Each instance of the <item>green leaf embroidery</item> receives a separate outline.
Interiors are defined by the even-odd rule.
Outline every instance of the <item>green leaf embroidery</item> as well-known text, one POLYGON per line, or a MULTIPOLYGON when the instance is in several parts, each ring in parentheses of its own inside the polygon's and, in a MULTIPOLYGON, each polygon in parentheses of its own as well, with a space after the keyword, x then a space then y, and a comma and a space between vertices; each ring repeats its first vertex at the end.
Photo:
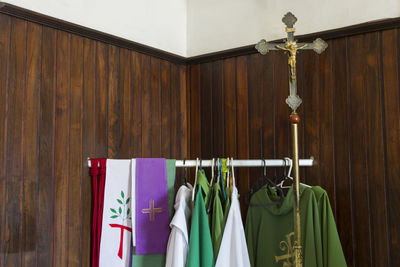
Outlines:
POLYGON ((130 213, 130 208, 128 208, 127 213, 128 216, 130 213))
POLYGON ((121 193, 121 197, 124 198, 124 194, 122 190, 121 193))
POLYGON ((120 216, 116 215, 114 215, 110 217, 113 219, 114 219, 120 216))
POLYGON ((115 209, 111 208, 110 209, 113 213, 117 213, 115 209))
POLYGON ((123 204, 123 202, 119 199, 117 199, 118 203, 123 204))
POLYGON ((130 200, 129 196, 126 201, 126 204, 128 204, 130 200))
POLYGON ((122 212, 122 208, 120 207, 119 207, 119 214, 123 213, 122 212))

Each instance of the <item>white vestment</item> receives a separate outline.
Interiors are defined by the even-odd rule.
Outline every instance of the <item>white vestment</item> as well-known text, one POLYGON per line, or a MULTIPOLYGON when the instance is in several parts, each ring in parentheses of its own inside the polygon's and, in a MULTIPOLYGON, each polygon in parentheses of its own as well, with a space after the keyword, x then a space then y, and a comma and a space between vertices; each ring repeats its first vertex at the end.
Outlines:
POLYGON ((250 263, 242 220, 238 197, 238 192, 236 187, 234 186, 231 199, 232 203, 229 212, 224 231, 215 267, 250 267, 250 263))
POLYGON ((171 232, 169 238, 167 247, 166 262, 166 267, 182 267, 186 266, 186 261, 187 257, 189 240, 188 232, 188 227, 191 214, 191 193, 192 189, 182 184, 177 193, 175 202, 174 206, 175 210, 175 214, 170 224, 171 232))
POLYGON ((130 262, 130 255, 132 223, 132 215, 136 212, 131 210, 131 204, 135 198, 131 193, 131 160, 117 160, 107 159, 106 168, 106 179, 104 195, 104 203, 101 241, 100 246, 99 267, 128 267, 130 262))

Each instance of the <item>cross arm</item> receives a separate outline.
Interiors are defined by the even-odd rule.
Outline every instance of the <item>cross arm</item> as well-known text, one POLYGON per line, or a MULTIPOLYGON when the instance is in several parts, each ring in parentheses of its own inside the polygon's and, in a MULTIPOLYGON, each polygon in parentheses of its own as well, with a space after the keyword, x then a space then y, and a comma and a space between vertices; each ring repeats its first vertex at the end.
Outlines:
POLYGON ((263 55, 267 54, 269 51, 274 50, 278 50, 280 49, 276 47, 279 45, 283 46, 285 45, 284 43, 280 44, 274 43, 269 43, 264 39, 260 40, 255 46, 256 50, 263 55))
POLYGON ((316 53, 321 54, 328 46, 328 44, 323 40, 319 38, 316 39, 312 42, 314 43, 297 43, 298 48, 299 47, 302 47, 302 50, 314 50, 316 53))

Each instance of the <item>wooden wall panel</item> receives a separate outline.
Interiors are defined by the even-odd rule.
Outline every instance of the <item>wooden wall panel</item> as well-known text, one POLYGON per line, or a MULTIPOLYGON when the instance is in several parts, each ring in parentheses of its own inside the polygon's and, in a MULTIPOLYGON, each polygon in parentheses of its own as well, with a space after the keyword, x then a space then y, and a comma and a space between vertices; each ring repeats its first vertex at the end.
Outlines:
POLYGON ((87 157, 100 158, 166 157, 183 158, 188 156, 187 73, 187 67, 129 50, 5 15, 0 13, 0 73, 0 143, 0 266, 91 266, 92 183, 87 165, 87 157))
MULTIPOLYGON (((187 65, 175 63, 5 15, 0 13, 0 103, 0 266, 90 266, 90 254, 92 189, 86 161, 87 157, 129 158, 134 157, 208 158, 222 156, 241 158, 279 158, 290 156, 289 109, 284 102, 288 92, 288 74, 285 54, 273 52, 266 56, 252 54, 187 65)), ((328 191, 342 243, 349 266, 400 266, 399 248, 400 238, 398 207, 400 203, 399 193, 400 108, 400 39, 399 28, 359 34, 329 40, 329 48, 323 55, 316 55, 310 51, 300 53, 298 59, 298 82, 303 104, 298 110, 302 118, 300 133, 302 157, 315 157, 316 166, 300 170, 302 181, 323 186, 328 191)), ((246 216, 245 194, 253 182, 262 172, 261 168, 236 170, 241 197, 242 216, 246 216)), ((268 175, 280 175, 281 170, 270 169, 268 175)))
MULTIPOLYGON (((335 217, 344 252, 349 266, 398 266, 400 261, 397 251, 400 243, 399 213, 396 208, 400 203, 398 191, 400 186, 399 167, 400 154, 399 84, 400 42, 399 29, 370 32, 328 40, 329 48, 320 56, 311 51, 300 52, 298 58, 298 84, 303 103, 298 110, 302 120, 300 127, 300 152, 302 158, 315 157, 315 166, 301 169, 301 180, 309 184, 321 186, 327 190, 335 217)), ((254 54, 190 65, 190 79, 191 157, 207 158, 220 155, 222 150, 224 156, 234 155, 239 158, 280 158, 291 155, 290 146, 290 133, 288 118, 290 111, 285 102, 288 92, 287 56, 281 53, 271 52, 265 56, 254 54), (216 133, 225 132, 223 140, 211 142, 209 138, 215 138, 216 133), (237 137, 232 139, 229 133, 236 128, 237 137), (219 105, 220 95, 224 95, 224 105, 219 105), (224 114, 225 122, 221 123, 220 114, 224 114), (232 116, 227 120, 227 114, 237 114, 232 116), (223 63, 223 74, 219 69, 223 63), (236 95, 234 99, 226 97, 236 95)), ((241 169, 236 172, 240 194, 244 196, 256 178, 261 175, 261 169, 241 169)), ((242 215, 245 219, 247 207, 241 196, 242 215)), ((280 170, 267 170, 269 176, 279 175, 280 170)))

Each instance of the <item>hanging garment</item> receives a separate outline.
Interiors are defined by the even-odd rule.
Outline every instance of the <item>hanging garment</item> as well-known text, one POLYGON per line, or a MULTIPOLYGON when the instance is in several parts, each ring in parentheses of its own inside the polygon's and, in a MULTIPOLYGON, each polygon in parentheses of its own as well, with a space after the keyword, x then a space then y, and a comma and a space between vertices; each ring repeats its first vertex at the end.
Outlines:
POLYGON ((92 267, 99 267, 99 257, 101 236, 103 215, 104 188, 105 186, 106 164, 106 159, 91 159, 91 165, 90 174, 93 180, 93 200, 94 198, 92 225, 92 267))
POLYGON ((230 208, 223 235, 221 244, 216 262, 216 267, 250 267, 250 263, 246 241, 242 220, 239 201, 237 188, 234 185, 233 190, 231 197, 232 202, 230 208))
POLYGON ((169 226, 168 190, 166 164, 166 159, 144 158, 138 158, 136 161, 136 254, 161 254, 166 252, 166 248, 170 231, 169 226))
POLYGON ((103 225, 102 230, 100 248, 99 267, 106 267, 111 266, 120 267, 125 267, 129 266, 130 258, 131 233, 132 228, 130 204, 131 196, 131 160, 113 160, 107 159, 106 175, 107 179, 105 184, 104 199, 103 225))
POLYGON ((188 230, 189 222, 191 214, 191 196, 192 188, 187 187, 186 185, 182 185, 179 189, 176 196, 175 207, 175 214, 170 224, 171 232, 169 238, 167 247, 166 262, 166 267, 185 267, 186 263, 187 256, 189 243, 189 234, 188 230))
POLYGON ((204 194, 206 199, 209 199, 209 189, 207 180, 201 181, 205 176, 203 178, 204 171, 200 170, 198 173, 198 190, 196 196, 195 204, 192 217, 191 231, 190 232, 189 248, 187 260, 187 267, 214 267, 214 260, 211 236, 209 225, 209 219, 206 210, 203 195, 204 194))
POLYGON ((224 212, 222 206, 220 197, 221 193, 220 185, 216 182, 213 187, 213 195, 214 193, 213 201, 211 230, 212 243, 213 247, 213 251, 215 259, 216 259, 221 244, 225 221, 224 220, 224 212))
MULTIPOLYGON (((137 248, 133 247, 132 252, 132 266, 135 267, 164 267, 166 262, 166 258, 165 254, 154 254, 140 255, 136 255, 136 249, 137 248)), ((173 210, 174 204, 174 193, 175 195, 174 188, 175 180, 176 164, 176 160, 172 159, 167 159, 166 162, 167 175, 168 193, 168 207, 170 211, 173 210)), ((172 216, 173 212, 170 212, 170 216, 172 216)))
MULTIPOLYGON (((250 206, 248 211, 245 230, 250 260, 252 267, 277 266, 293 266, 294 252, 293 248, 294 244, 293 188, 292 186, 288 192, 281 205, 261 206, 250 206)), ((318 216, 318 209, 314 193, 311 188, 300 186, 301 233, 301 237, 303 248, 303 266, 312 267, 319 267, 317 259, 322 257, 322 251, 320 235, 321 231, 318 216)), ((280 198, 275 190, 268 186, 264 186, 253 195, 250 203, 255 205, 264 204, 270 204, 278 202, 280 198)))
POLYGON ((337 230, 335 221, 327 193, 325 190, 318 186, 313 186, 312 189, 315 195, 318 207, 319 218, 321 227, 322 256, 321 263, 317 266, 330 267, 345 267, 347 266, 337 230))

